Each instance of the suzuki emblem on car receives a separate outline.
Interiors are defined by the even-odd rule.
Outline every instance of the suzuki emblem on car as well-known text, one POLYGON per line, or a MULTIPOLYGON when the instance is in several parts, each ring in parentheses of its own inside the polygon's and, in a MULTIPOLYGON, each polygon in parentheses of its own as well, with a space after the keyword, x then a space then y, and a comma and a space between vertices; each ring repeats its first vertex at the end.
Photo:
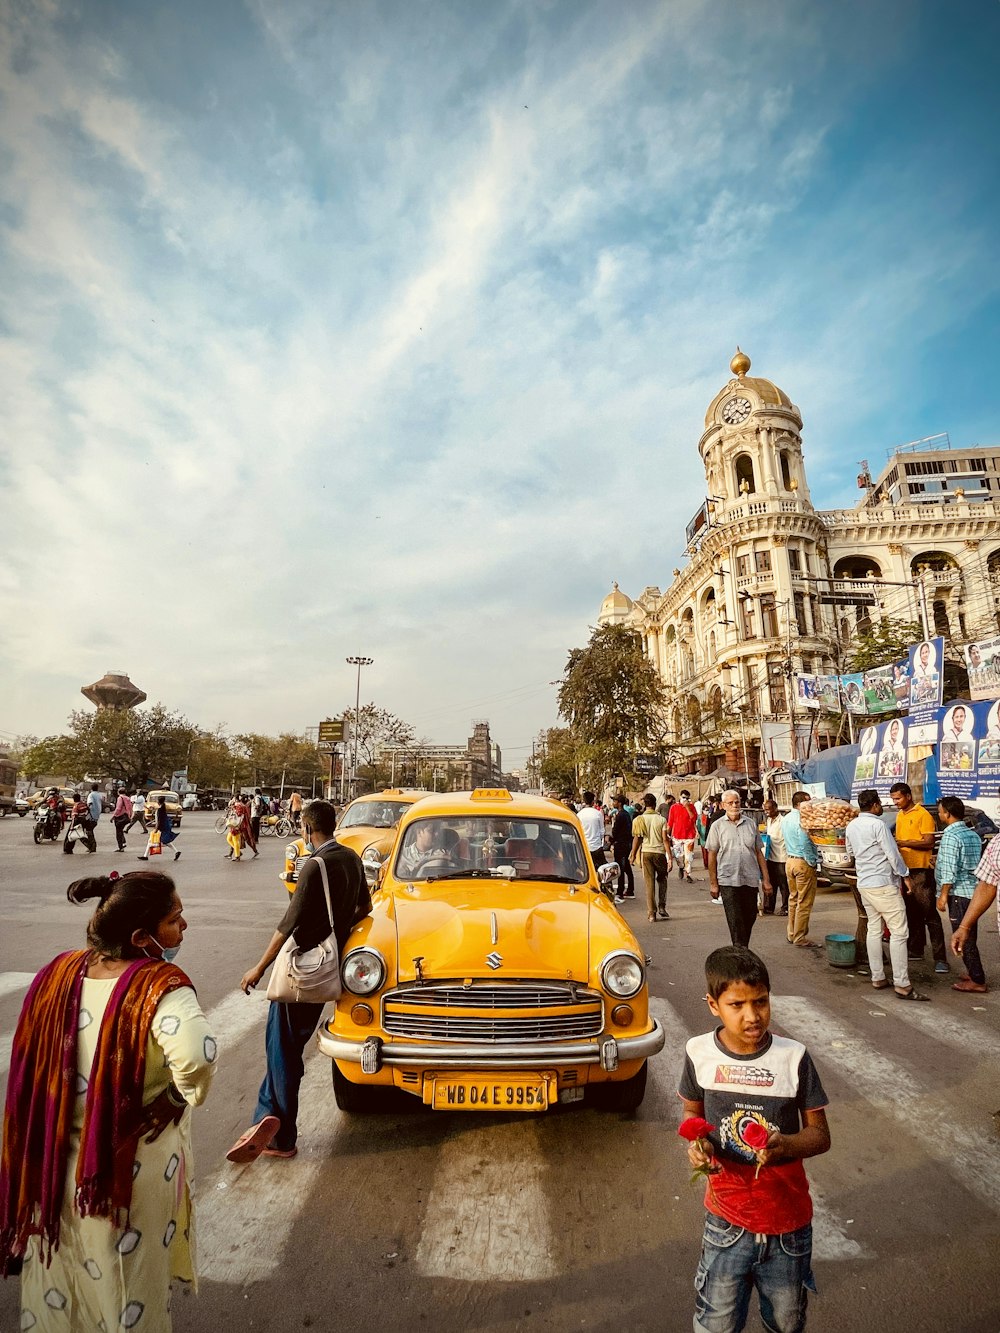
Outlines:
POLYGON ((485 961, 491 969, 496 970, 502 966, 503 960, 502 956, 498 952, 494 951, 487 956, 485 961))

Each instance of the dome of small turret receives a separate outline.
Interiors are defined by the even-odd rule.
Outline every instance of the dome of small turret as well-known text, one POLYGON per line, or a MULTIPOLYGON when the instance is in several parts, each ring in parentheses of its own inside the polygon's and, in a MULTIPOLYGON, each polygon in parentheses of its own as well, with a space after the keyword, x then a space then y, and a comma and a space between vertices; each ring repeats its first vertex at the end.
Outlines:
POLYGON ((618 583, 614 582, 610 593, 604 598, 598 618, 598 625, 612 624, 617 623, 625 619, 633 607, 633 600, 620 590, 618 583))

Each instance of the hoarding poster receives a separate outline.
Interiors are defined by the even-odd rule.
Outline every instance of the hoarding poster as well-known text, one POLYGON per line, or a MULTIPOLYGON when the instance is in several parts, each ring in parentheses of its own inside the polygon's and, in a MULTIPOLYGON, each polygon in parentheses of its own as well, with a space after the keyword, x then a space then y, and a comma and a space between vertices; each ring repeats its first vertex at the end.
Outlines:
POLYGON ((797 673, 795 678, 796 682, 796 707, 802 709, 819 709, 820 705, 816 695, 816 676, 809 673, 797 673))
POLYGON ((906 780, 907 766, 907 720, 899 718, 865 727, 861 732, 859 739, 859 754, 856 761, 852 792, 855 797, 864 789, 875 789, 886 799, 894 782, 906 780))
POLYGON ((819 708, 826 712, 833 713, 838 713, 842 712, 840 689, 840 678, 836 675, 816 675, 815 680, 815 696, 819 708))
POLYGON ((966 645, 963 651, 968 672, 970 697, 974 701, 1000 698, 1000 635, 995 637, 966 645))
POLYGON ((847 712, 855 716, 866 716, 868 711, 866 706, 862 673, 852 673, 840 676, 840 687, 847 712))
POLYGON ((871 716, 907 709, 910 683, 907 672, 908 663, 897 663, 892 665, 871 669, 863 673, 862 683, 866 712, 871 716))
POLYGON ((910 649, 909 658, 909 745, 913 747, 937 743, 940 713, 943 697, 943 639, 939 637, 921 643, 910 649))
POLYGON ((942 794, 958 796, 963 799, 977 798, 981 795, 994 796, 1000 779, 1000 702, 978 702, 954 700, 943 709, 939 755, 938 777, 942 794))

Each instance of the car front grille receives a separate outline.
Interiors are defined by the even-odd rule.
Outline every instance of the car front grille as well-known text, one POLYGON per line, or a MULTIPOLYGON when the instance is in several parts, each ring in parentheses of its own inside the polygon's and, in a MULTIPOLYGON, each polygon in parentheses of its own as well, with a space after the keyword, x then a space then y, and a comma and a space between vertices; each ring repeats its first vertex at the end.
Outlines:
POLYGON ((531 981, 464 985, 458 982, 418 985, 387 992, 382 1001, 382 1025, 387 1035, 433 1041, 512 1043, 594 1037, 603 1031, 603 1002, 599 993, 577 986, 531 981))

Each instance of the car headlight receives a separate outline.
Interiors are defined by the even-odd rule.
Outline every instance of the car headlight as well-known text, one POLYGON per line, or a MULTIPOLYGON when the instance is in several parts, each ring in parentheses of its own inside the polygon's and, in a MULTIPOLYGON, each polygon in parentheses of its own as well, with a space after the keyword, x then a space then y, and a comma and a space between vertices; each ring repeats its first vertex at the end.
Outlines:
POLYGON ((644 968, 635 956, 627 952, 617 951, 607 956, 601 966, 600 975, 603 988, 612 995, 621 998, 629 998, 637 994, 644 982, 644 968))
POLYGON ((300 847, 295 841, 286 845, 285 852, 285 859, 295 863, 302 854, 300 847))
POLYGON ((383 958, 376 950, 369 948, 359 948, 348 953, 343 962, 341 972, 344 987, 355 995, 370 995, 382 985, 386 975, 386 966, 383 958))
POLYGON ((376 844, 370 844, 364 851, 362 855, 362 860, 364 864, 377 869, 381 866, 383 858, 376 844))

